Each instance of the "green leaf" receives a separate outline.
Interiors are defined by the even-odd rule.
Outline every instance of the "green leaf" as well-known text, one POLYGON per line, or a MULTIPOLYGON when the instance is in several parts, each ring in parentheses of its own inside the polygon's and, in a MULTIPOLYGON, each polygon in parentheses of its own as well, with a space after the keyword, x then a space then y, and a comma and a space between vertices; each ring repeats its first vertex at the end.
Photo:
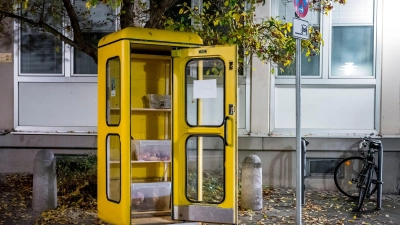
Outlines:
POLYGON ((213 26, 217 26, 219 22, 219 20, 214 20, 213 24, 215 25, 213 26))

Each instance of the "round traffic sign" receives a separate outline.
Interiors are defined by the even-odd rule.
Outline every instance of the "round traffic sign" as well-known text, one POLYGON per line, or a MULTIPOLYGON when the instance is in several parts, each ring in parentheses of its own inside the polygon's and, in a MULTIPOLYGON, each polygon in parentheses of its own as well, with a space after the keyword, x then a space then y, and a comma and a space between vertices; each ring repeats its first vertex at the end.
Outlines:
POLYGON ((309 0, 294 0, 294 6, 296 14, 301 18, 303 18, 307 15, 308 11, 309 0))

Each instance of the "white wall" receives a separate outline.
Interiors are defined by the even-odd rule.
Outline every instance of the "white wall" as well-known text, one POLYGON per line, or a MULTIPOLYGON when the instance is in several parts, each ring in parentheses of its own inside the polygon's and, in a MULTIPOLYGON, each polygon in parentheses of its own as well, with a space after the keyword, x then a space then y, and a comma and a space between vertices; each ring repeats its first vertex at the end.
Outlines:
POLYGON ((19 83, 19 117, 18 126, 47 126, 51 127, 58 126, 64 127, 73 126, 90 126, 97 127, 97 83, 19 83))
MULTIPOLYGON (((252 135, 264 135, 268 134, 269 130, 269 119, 270 87, 270 72, 271 68, 269 64, 262 63, 257 57, 253 57, 252 61, 251 78, 251 95, 250 118, 250 131, 252 135)), ((264 18, 271 15, 271 1, 266 1, 264 5, 258 6, 255 12, 256 16, 255 21, 259 20, 260 18, 264 18)))
MULTIPOLYGON (((318 87, 320 88, 304 87, 301 92, 302 98, 302 128, 306 128, 338 130, 374 130, 375 102, 375 88, 336 88, 318 87)), ((275 128, 294 128, 296 125, 296 99, 295 88, 292 86, 276 86, 275 91, 275 128)))
POLYGON ((399 20, 395 19, 400 7, 400 1, 396 0, 383 0, 383 32, 382 51, 382 88, 381 111, 381 134, 390 136, 394 135, 396 136, 400 135, 400 74, 399 65, 400 57, 399 59, 400 45, 400 33, 397 29, 399 20))

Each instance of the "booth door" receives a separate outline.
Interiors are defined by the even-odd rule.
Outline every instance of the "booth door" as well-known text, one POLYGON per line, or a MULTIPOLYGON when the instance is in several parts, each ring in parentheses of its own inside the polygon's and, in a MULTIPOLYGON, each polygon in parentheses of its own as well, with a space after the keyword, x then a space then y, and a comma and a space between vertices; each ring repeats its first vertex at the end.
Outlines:
POLYGON ((172 166, 173 170, 172 183, 173 187, 172 198, 173 203, 172 212, 173 219, 177 220, 235 224, 237 220, 237 117, 236 109, 237 105, 237 46, 222 46, 220 47, 208 47, 172 50, 173 64, 173 159, 172 166))

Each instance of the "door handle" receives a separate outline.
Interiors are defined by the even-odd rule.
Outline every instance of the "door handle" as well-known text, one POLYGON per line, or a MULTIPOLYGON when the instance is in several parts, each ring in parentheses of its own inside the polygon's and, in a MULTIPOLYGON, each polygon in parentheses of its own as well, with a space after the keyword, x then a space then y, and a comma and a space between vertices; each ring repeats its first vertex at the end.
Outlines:
POLYGON ((225 146, 228 146, 227 133, 227 121, 229 120, 229 116, 226 116, 224 119, 224 136, 225 146))

